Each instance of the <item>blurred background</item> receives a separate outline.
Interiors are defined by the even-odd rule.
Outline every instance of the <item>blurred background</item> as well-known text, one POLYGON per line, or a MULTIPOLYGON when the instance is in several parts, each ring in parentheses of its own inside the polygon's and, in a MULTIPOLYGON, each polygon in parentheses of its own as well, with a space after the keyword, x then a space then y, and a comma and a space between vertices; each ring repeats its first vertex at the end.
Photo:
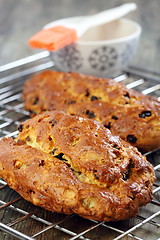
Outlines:
MULTIPOLYGON (((134 1, 116 0, 46 0, 0 0, 0 51, 1 49, 0 65, 6 64, 13 61, 20 59, 39 52, 39 50, 33 50, 29 48, 27 42, 30 37, 48 23, 55 20, 67 17, 93 14, 119 5, 128 2, 132 2, 134 1)), ((142 33, 139 46, 137 53, 132 62, 132 65, 158 73, 160 72, 160 33, 160 0, 134 0, 138 8, 137 10, 127 15, 127 18, 131 19, 139 23, 142 27, 142 33)))

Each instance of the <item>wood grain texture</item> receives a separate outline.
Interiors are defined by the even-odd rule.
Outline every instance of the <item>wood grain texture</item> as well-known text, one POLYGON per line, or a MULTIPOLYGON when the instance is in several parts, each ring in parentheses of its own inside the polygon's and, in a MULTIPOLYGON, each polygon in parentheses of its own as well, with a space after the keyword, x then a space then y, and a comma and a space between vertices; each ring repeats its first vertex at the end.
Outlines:
MULTIPOLYGON (((82 1, 74 0, 29 0, 0 0, 0 38, 1 52, 0 65, 28 56, 37 52, 37 50, 30 50, 27 44, 28 38, 46 24, 51 21, 62 18, 81 15, 92 14, 121 4, 127 2, 131 2, 133 1, 119 0, 110 1, 102 0, 99 1, 95 0, 80 0, 82 1)), ((128 14, 129 18, 136 21, 141 24, 143 30, 140 43, 137 54, 131 64, 153 71, 160 72, 160 56, 159 52, 160 44, 160 37, 159 32, 160 28, 159 24, 160 20, 160 7, 159 0, 149 1, 151 0, 134 0, 137 4, 138 8, 135 12, 128 14)))

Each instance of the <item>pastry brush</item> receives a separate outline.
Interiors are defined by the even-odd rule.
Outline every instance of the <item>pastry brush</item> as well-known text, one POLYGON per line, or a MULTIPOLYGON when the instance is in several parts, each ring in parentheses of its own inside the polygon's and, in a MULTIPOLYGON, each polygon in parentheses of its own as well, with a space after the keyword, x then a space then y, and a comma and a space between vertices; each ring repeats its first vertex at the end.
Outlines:
POLYGON ((137 7, 135 3, 127 3, 120 6, 107 10, 101 12, 91 16, 88 16, 83 20, 77 23, 73 22, 65 23, 65 22, 61 25, 54 26, 47 28, 45 28, 40 31, 34 35, 29 39, 29 44, 32 48, 36 48, 45 49, 51 51, 55 51, 65 46, 75 42, 90 28, 99 25, 107 23, 120 18, 127 14, 128 13, 136 9, 136 7, 137 7))

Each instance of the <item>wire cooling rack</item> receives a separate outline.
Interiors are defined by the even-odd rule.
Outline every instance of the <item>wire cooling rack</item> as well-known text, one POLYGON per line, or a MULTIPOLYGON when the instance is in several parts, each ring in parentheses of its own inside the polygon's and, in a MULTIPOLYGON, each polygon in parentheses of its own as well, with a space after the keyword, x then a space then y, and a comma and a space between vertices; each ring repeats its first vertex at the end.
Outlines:
MULTIPOLYGON (((7 184, 0 178, 0 240, 7 240, 20 239, 31 240, 35 239, 40 240, 54 240, 80 239, 93 240, 116 240, 120 239, 129 240, 133 239, 140 240, 151 240, 160 239, 160 151, 148 152, 146 155, 148 159, 154 166, 157 179, 154 185, 153 194, 154 192, 154 199, 147 206, 140 208, 138 216, 128 221, 111 222, 107 223, 84 219, 75 214, 69 216, 62 214, 47 211, 41 208, 37 207, 26 201, 13 190, 9 188, 7 184)), ((35 73, 49 68, 54 69, 54 63, 50 60, 49 53, 45 51, 37 54, 0 67, 0 137, 9 136, 15 137, 17 133, 17 125, 22 121, 26 120, 29 116, 28 112, 24 109, 21 95, 23 84, 26 80, 28 78, 35 73)), ((122 82, 129 88, 133 88, 145 94, 152 94, 160 100, 160 75, 149 72, 132 67, 119 74, 117 73, 113 78, 118 82, 122 82)))

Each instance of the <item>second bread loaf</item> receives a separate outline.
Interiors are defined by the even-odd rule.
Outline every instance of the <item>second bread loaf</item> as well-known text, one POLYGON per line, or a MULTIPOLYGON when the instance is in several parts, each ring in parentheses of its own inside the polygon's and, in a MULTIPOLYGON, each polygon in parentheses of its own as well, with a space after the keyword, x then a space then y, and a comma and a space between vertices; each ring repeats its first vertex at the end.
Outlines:
POLYGON ((32 116, 47 110, 61 110, 71 115, 76 115, 93 119, 102 123, 106 128, 110 129, 113 134, 118 135, 123 139, 144 152, 152 150, 160 147, 160 102, 153 97, 147 96, 133 90, 129 90, 125 86, 110 79, 102 79, 95 77, 88 76, 76 73, 65 73, 50 71, 46 71, 36 75, 27 81, 25 84, 23 92, 23 97, 26 109, 30 111, 32 116))

